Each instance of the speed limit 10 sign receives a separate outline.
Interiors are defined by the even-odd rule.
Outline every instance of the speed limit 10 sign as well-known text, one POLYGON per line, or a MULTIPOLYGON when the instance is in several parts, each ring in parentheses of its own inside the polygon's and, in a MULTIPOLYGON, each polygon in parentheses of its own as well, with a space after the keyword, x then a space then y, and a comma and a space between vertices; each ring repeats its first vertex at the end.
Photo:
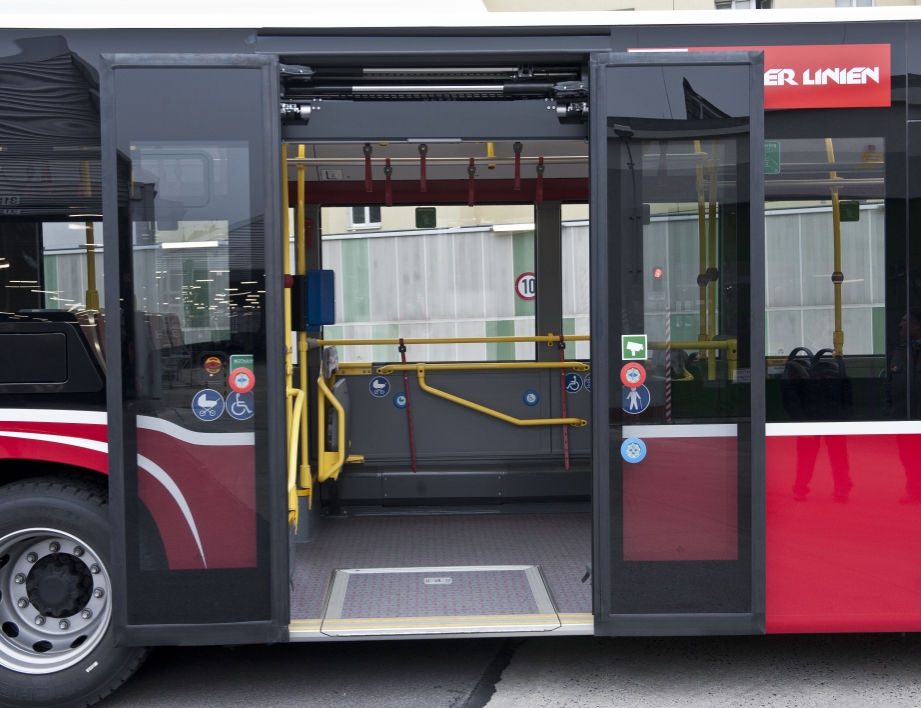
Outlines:
POLYGON ((534 300, 536 296, 536 278, 534 272, 525 272, 518 276, 515 282, 515 290, 518 297, 525 300, 534 300))

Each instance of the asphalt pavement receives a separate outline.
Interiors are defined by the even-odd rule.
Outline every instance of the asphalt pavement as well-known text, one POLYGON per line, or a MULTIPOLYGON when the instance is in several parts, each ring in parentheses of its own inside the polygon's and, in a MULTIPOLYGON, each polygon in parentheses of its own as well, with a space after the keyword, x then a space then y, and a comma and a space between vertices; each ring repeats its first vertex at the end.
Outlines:
POLYGON ((598 639, 587 637, 516 639, 412 640, 237 647, 157 648, 136 676, 104 703, 105 708, 123 708, 271 706, 382 708, 528 708, 663 707, 667 706, 801 708, 811 707, 862 708, 921 706, 921 634, 747 637, 651 638, 598 639))

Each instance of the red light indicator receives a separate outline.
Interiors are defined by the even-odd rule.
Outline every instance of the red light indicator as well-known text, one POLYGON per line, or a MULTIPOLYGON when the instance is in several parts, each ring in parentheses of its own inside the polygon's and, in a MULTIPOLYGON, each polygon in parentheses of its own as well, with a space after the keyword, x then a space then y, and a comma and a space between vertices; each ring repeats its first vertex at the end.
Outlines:
POLYGON ((653 272, 654 279, 655 278, 661 278, 663 274, 663 269, 660 267, 656 267, 653 272))

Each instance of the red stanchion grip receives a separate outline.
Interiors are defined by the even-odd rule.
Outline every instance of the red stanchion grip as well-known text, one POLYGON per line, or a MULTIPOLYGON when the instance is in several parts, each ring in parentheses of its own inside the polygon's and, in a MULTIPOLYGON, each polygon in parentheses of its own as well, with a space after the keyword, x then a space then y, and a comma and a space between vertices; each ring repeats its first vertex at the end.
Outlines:
POLYGON ((420 192, 425 193, 427 190, 426 161, 426 157, 428 150, 428 146, 423 143, 418 146, 420 157, 420 192))
POLYGON ((392 207, 393 205, 392 183, 391 179, 393 171, 391 164, 391 160, 388 156, 385 161, 384 174, 385 172, 385 203, 387 207, 392 207))
POLYGON ((536 169, 537 171, 537 180, 535 194, 535 203, 538 207, 542 204, 543 198, 543 178, 545 167, 543 162, 544 158, 541 155, 536 169))
POLYGON ((522 143, 516 142, 513 146, 513 150, 515 155, 514 170, 514 184, 513 189, 516 191, 520 191, 521 187, 521 180, 520 176, 521 164, 521 155, 523 147, 522 143))
POLYGON ((365 157, 365 189, 367 193, 371 193, 373 190, 373 180, 371 159, 372 149, 371 143, 366 143, 363 147, 363 153, 365 157))

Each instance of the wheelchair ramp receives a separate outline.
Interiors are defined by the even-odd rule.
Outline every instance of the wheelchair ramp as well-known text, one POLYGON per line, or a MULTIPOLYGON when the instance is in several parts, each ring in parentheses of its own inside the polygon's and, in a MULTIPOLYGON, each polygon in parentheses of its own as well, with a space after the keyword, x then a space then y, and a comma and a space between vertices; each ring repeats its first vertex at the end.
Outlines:
POLYGON ((340 569, 333 570, 328 590, 320 631, 326 636, 370 636, 412 634, 440 634, 547 631, 558 629, 562 625, 540 567, 535 565, 503 565, 499 566, 452 566, 396 568, 340 569))

